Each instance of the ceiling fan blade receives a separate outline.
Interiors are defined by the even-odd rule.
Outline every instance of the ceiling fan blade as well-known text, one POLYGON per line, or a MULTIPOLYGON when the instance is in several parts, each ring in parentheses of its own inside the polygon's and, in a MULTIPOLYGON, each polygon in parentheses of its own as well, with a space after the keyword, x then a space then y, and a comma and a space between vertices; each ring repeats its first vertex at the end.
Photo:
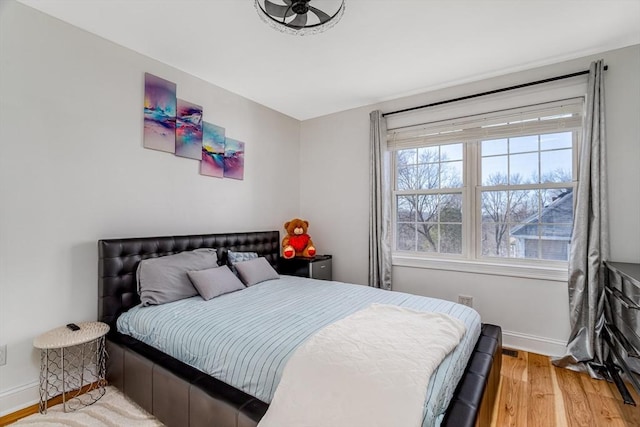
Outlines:
POLYGON ((293 20, 287 23, 288 26, 293 27, 304 27, 307 21, 307 14, 298 14, 293 20))
POLYGON ((321 23, 323 23, 328 21, 332 18, 329 15, 322 11, 312 6, 308 6, 309 10, 310 11, 314 13, 319 19, 321 23))
POLYGON ((291 10, 291 6, 285 6, 276 4, 268 0, 265 0, 265 10, 267 14, 273 17, 283 18, 291 16, 295 13, 291 10))

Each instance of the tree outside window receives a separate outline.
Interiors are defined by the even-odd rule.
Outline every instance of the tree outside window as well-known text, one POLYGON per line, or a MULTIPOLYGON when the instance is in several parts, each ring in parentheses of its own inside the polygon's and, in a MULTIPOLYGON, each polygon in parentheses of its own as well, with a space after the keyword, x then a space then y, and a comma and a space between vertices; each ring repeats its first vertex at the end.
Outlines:
POLYGON ((462 255, 470 237, 463 234, 463 224, 467 221, 470 232, 475 232, 479 247, 478 257, 489 257, 554 260, 567 260, 573 220, 572 185, 574 131, 558 133, 523 136, 482 141, 466 144, 476 144, 478 156, 478 183, 474 185, 474 177, 468 177, 467 188, 477 188, 476 202, 479 207, 465 206, 464 157, 465 143, 456 143, 398 150, 395 154, 395 250, 448 255, 462 255), (473 208, 478 210, 477 226, 473 227, 466 216, 473 208))
POLYGON ((462 205, 463 167, 463 143, 399 150, 396 155, 396 220, 397 228, 396 249, 401 250, 438 253, 458 254, 462 253, 462 205))

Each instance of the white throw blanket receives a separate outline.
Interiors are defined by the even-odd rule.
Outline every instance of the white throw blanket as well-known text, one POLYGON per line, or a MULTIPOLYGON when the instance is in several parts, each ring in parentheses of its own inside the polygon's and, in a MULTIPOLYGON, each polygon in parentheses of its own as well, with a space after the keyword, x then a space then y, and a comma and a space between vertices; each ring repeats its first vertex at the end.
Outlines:
POLYGON ((297 349, 288 362, 269 409, 257 427, 419 427, 422 423, 425 397, 430 376, 445 357, 460 341, 466 330, 462 322, 446 314, 420 312, 396 306, 374 304, 369 307, 323 328, 297 349))

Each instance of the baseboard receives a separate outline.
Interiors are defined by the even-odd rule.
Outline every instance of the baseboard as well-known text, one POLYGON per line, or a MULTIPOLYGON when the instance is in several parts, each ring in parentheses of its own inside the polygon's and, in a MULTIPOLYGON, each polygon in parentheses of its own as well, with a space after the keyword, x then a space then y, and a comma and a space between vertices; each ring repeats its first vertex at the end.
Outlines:
POLYGON ((8 389, 0 394, 0 417, 4 417, 5 415, 13 413, 31 405, 35 404, 39 402, 39 382, 34 382, 8 389))
POLYGON ((566 345, 566 341, 563 341, 510 331, 508 331, 503 329, 503 347, 511 348, 553 357, 561 356, 565 354, 566 345))

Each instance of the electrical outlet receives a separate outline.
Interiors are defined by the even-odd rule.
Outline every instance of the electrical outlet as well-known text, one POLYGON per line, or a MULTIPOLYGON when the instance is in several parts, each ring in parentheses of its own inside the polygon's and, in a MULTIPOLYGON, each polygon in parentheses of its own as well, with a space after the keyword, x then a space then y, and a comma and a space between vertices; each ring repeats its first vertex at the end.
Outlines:
POLYGON ((0 366, 6 365, 7 357, 7 346, 5 343, 4 345, 0 345, 0 366))
POLYGON ((473 307, 473 297, 471 296, 463 295, 459 295, 458 298, 458 303, 465 305, 469 307, 473 307))

